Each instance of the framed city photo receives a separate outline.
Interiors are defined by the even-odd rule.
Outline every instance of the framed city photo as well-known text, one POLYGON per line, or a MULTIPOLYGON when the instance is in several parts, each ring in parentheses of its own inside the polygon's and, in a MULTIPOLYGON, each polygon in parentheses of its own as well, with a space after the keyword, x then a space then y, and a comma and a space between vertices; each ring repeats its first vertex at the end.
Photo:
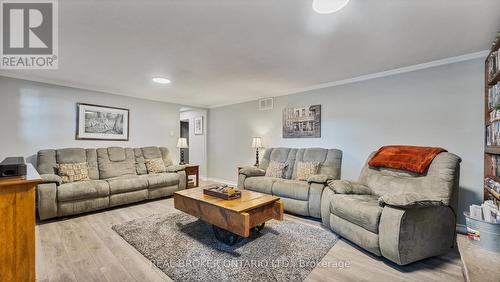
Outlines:
POLYGON ((311 106, 293 107, 288 107, 283 109, 282 128, 283 138, 321 138, 321 105, 309 105, 311 106))
POLYGON ((194 119, 194 134, 197 135, 202 135, 203 133, 203 117, 197 117, 195 118, 194 119))
POLYGON ((77 106, 77 119, 76 140, 104 140, 127 141, 129 140, 129 110, 127 109, 88 104, 78 103, 77 106))

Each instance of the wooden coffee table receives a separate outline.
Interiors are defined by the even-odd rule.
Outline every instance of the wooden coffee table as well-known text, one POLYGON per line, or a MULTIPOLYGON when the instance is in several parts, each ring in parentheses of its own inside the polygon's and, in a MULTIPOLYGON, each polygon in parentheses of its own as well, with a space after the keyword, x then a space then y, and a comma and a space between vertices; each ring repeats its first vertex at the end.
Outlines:
POLYGON ((283 204, 280 198, 273 196, 251 191, 242 190, 241 198, 230 200, 226 200, 203 194, 203 187, 179 191, 174 193, 174 206, 175 208, 198 218, 212 225, 216 238, 225 243, 231 245, 237 242, 240 237, 249 237, 252 231, 260 231, 264 226, 266 221, 273 219, 279 220, 283 220, 283 204))

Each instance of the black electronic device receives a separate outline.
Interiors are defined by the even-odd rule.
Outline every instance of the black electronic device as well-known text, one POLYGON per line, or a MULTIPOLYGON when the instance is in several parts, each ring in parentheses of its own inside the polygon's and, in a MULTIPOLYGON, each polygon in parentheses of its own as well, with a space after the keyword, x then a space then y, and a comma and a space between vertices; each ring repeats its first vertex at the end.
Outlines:
POLYGON ((3 160, 0 164, 0 178, 17 177, 25 176, 27 172, 27 170, 25 160, 23 157, 8 157, 3 160))

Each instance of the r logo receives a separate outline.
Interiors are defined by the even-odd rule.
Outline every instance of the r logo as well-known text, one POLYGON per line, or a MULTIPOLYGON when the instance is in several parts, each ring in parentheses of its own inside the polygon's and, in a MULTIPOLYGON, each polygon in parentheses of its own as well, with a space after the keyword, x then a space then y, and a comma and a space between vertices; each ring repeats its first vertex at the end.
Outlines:
POLYGON ((3 36, 3 55, 25 54, 52 54, 53 48, 52 40, 53 38, 52 3, 20 3, 8 2, 3 4, 2 8, 3 12, 2 16, 3 20, 2 24, 3 28, 2 32, 3 36))

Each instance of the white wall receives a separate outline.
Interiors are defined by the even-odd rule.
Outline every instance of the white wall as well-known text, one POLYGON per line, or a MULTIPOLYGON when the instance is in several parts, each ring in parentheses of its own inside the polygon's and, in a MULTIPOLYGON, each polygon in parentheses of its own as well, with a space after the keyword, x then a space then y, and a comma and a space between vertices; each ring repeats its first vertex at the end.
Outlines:
POLYGON ((189 120, 189 162, 192 164, 200 164, 200 177, 207 177, 207 150, 206 146, 207 142, 207 110, 201 109, 192 109, 194 110, 182 111, 180 114, 180 121, 189 120), (204 130, 202 135, 194 135, 194 119, 198 117, 203 117, 203 122, 204 130))
POLYGON ((157 102, 71 88, 15 79, 0 76, 0 114, 1 126, 0 149, 0 159, 9 156, 25 156, 29 161, 34 162, 33 156, 41 149, 75 147, 94 148, 112 146, 134 147, 149 146, 165 146, 171 150, 174 162, 178 162, 178 151, 175 147, 179 132, 179 105, 157 102), (76 122, 76 102, 104 105, 130 109, 130 141, 93 141, 75 140, 76 122))
POLYGON ((294 95, 276 97, 274 110, 266 111, 259 111, 257 101, 217 108, 209 109, 209 124, 208 149, 209 177, 237 181, 236 166, 254 164, 254 152, 251 147, 251 136, 263 136, 264 147, 314 147, 337 148, 343 150, 342 179, 357 179, 369 153, 386 144, 404 144, 440 146, 462 157, 462 161, 459 197, 459 221, 464 222, 460 212, 467 209, 469 204, 482 200, 483 148, 483 60, 473 60, 345 85, 327 88, 294 95), (282 139, 281 114, 283 107, 290 106, 311 105, 322 104, 322 137, 309 139, 282 139))

